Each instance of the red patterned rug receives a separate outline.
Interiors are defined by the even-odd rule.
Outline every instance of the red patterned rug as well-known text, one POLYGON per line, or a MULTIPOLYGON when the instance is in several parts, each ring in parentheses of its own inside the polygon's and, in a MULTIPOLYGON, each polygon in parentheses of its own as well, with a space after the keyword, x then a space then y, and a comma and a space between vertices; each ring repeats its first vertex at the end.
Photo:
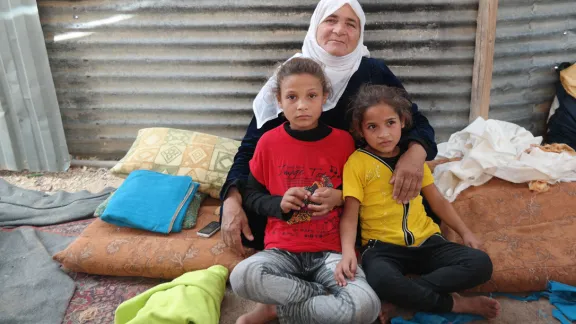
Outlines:
POLYGON ((63 323, 68 324, 95 323, 102 324, 114 323, 114 313, 118 305, 124 301, 137 295, 162 282, 161 280, 136 277, 115 277, 91 275, 80 273, 74 273, 70 276, 75 280, 76 286, 76 290, 68 307, 63 323))
MULTIPOLYGON (((145 291, 150 288, 163 282, 162 280, 137 277, 118 277, 91 275, 80 273, 68 273, 76 282, 76 289, 68 307, 63 324, 80 324, 89 323, 108 324, 114 322, 114 313, 119 304, 145 291)), ((536 302, 528 303, 502 298, 498 298, 502 304, 503 314, 498 320, 492 321, 490 323, 506 324, 511 323, 537 323, 548 324, 553 322, 551 315, 551 307, 547 300, 543 299, 536 302)), ((234 296, 228 289, 222 305, 222 315, 220 323, 225 324, 231 324, 235 322, 239 315, 253 308, 253 303, 234 296)), ((59 234, 65 236, 78 236, 94 219, 90 219, 46 227, 36 227, 35 229, 59 234)), ((487 321, 481 321, 477 323, 487 323, 487 321)))
MULTIPOLYGON (((137 277, 119 277, 92 275, 81 273, 69 273, 70 277, 76 282, 76 289, 68 307, 63 323, 66 324, 86 324, 90 323, 99 324, 106 324, 114 322, 114 313, 118 305, 124 301, 133 297, 164 281, 160 280, 137 277)), ((94 220, 90 219, 56 225, 41 227, 35 227, 36 230, 55 233, 65 236, 79 236, 84 229, 94 220)))

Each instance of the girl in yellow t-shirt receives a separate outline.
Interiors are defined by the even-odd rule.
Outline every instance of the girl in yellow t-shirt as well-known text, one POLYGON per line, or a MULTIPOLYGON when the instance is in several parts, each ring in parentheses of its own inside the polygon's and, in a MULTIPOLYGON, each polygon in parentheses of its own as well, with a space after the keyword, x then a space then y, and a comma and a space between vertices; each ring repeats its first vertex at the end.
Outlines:
POLYGON ((355 248, 358 220, 360 224, 362 247, 361 262, 369 283, 383 302, 380 322, 385 323, 395 306, 421 311, 471 313, 494 319, 499 313, 501 308, 497 301, 484 296, 463 297, 455 292, 472 288, 489 280, 492 273, 492 263, 489 256, 479 249, 481 243, 464 223, 448 201, 444 199, 434 185, 434 179, 428 166, 424 163, 424 175, 421 186, 421 193, 426 198, 435 214, 462 237, 464 245, 448 241, 440 234, 440 229, 426 213, 420 196, 407 203, 398 203, 393 198, 393 185, 390 184, 396 163, 401 155, 401 150, 398 145, 403 129, 410 126, 412 103, 407 99, 405 90, 379 85, 366 85, 360 90, 352 104, 353 134, 366 143, 365 147, 356 150, 349 158, 344 168, 343 181, 343 193, 345 204, 340 226, 343 257, 336 269, 335 276, 338 283, 343 286, 347 283, 346 278, 353 281, 357 266, 355 248), (415 279, 406 278, 406 274, 421 275, 415 279))

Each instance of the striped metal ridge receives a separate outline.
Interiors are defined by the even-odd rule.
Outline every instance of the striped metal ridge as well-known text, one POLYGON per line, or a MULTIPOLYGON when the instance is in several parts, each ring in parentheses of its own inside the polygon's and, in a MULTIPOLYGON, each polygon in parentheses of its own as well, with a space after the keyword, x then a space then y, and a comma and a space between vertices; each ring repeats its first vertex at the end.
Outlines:
MULTIPOLYGON (((99 1, 40 1, 38 5, 70 154, 114 160, 123 156, 134 139, 138 129, 146 127, 170 127, 188 129, 240 139, 252 115, 251 106, 252 100, 271 72, 274 65, 299 51, 316 1, 299 0, 290 2, 253 0, 223 1, 99 1)), ((361 1, 367 16, 365 42, 373 57, 382 58, 402 81, 416 102, 435 128, 438 140, 446 140, 450 134, 466 126, 468 121, 478 0, 442 1, 438 0, 386 1, 361 1)))
POLYGON ((565 61, 576 62, 576 3, 572 0, 529 1, 525 0, 500 0, 499 3, 491 97, 490 118, 510 121, 525 127, 538 136, 545 133, 548 110, 555 95, 554 84, 559 79, 553 68, 558 64, 565 61))

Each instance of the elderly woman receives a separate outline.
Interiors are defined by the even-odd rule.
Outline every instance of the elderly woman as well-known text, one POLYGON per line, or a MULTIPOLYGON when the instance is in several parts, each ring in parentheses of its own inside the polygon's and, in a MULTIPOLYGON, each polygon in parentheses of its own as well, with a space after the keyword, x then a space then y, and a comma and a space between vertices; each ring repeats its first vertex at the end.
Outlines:
MULTIPOLYGON (((362 84, 368 83, 379 84, 403 88, 402 84, 381 59, 369 58, 370 53, 363 44, 365 16, 359 3, 354 0, 321 0, 318 5, 311 19, 311 23, 304 41, 301 54, 294 55, 312 58, 324 64, 324 68, 332 87, 332 91, 323 109, 320 121, 335 128, 346 130, 350 130, 350 119, 347 113, 348 105, 362 84)), ((253 103, 254 116, 249 125, 220 195, 223 204, 221 212, 222 234, 225 244, 244 254, 243 246, 254 248, 258 250, 263 249, 264 233, 267 218, 243 209, 241 191, 249 173, 249 164, 258 141, 264 133, 282 124, 286 119, 278 115, 281 111, 273 95, 275 84, 273 76, 260 91, 253 103)), ((413 127, 403 134, 400 144, 405 151, 398 162, 393 179, 395 199, 399 202, 408 202, 419 194, 423 173, 422 165, 426 160, 433 160, 437 153, 433 130, 426 117, 419 112, 417 104, 412 105, 413 127)), ((318 212, 328 211, 325 199, 322 195, 313 197, 312 201, 320 205, 310 207, 318 212)))
MULTIPOLYGON (((341 288, 333 278, 334 269, 325 264, 328 281, 305 283, 311 279, 290 275, 284 276, 276 273, 270 262, 258 262, 257 258, 251 258, 238 265, 232 274, 231 281, 234 290, 242 296, 260 303, 254 311, 241 317, 237 323, 264 323, 278 316, 281 322, 306 323, 370 323, 375 319, 379 309, 379 302, 373 293, 353 284, 341 288)), ((300 54, 294 55, 312 58, 324 64, 324 69, 332 87, 329 97, 324 105, 320 121, 335 128, 349 130, 350 121, 347 110, 349 103, 362 84, 370 83, 401 87, 401 83, 381 60, 369 58, 369 53, 363 42, 365 15, 357 0, 322 0, 316 7, 300 54)), ((243 253, 242 245, 255 248, 260 250, 264 248, 264 234, 268 215, 259 215, 248 208, 244 209, 241 194, 250 171, 248 163, 253 156, 256 144, 264 133, 281 125, 285 120, 279 115, 280 111, 274 92, 276 85, 272 76, 253 101, 254 117, 249 126, 221 194, 223 205, 221 222, 225 244, 243 253)), ((395 198, 400 202, 406 202, 418 195, 423 172, 421 167, 427 158, 432 159, 437 154, 433 130, 424 116, 419 113, 417 105, 413 104, 412 108, 414 127, 403 135, 401 145, 407 150, 397 164, 394 178, 395 198)), ((330 205, 331 199, 322 192, 309 198, 318 205, 309 205, 309 209, 319 216, 328 213, 334 206, 330 205)), ((356 280, 364 277, 362 270, 358 269, 356 280)))

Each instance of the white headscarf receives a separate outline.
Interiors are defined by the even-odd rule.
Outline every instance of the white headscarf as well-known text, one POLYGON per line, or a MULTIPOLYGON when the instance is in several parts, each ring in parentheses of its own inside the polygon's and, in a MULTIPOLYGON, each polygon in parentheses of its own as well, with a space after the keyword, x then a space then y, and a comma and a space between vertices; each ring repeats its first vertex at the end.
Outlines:
MULTIPOLYGON (((321 0, 318 4, 312 16, 309 28, 303 43, 302 54, 298 53, 289 59, 297 57, 308 57, 320 62, 324 65, 324 71, 331 84, 332 90, 326 102, 323 106, 323 111, 327 111, 335 107, 346 87, 351 77, 357 70, 361 62, 363 56, 369 57, 370 54, 367 48, 363 43, 364 29, 366 19, 363 10, 357 0, 321 0), (350 53, 341 57, 334 56, 325 51, 318 43, 316 37, 317 31, 319 24, 332 14, 346 4, 349 4, 352 8, 360 20, 360 37, 356 48, 350 53)), ((281 110, 278 104, 274 90, 277 87, 276 82, 276 73, 266 82, 256 97, 253 103, 253 109, 257 122, 257 127, 260 128, 268 121, 277 117, 281 110)))

